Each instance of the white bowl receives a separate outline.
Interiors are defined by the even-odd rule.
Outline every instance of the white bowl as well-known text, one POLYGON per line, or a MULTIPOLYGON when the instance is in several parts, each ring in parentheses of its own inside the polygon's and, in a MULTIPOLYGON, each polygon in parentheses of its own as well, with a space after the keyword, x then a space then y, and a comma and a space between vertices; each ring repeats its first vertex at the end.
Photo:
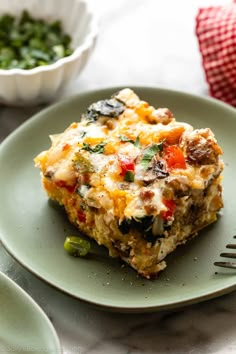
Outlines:
POLYGON ((71 55, 61 59, 52 64, 37 67, 29 70, 17 69, 4 70, 0 68, 0 102, 13 105, 30 105, 49 101, 70 82, 78 77, 78 75, 82 70, 87 62, 95 44, 98 30, 96 15, 86 0, 26 0, 22 1, 16 0, 0 0, 0 16, 6 13, 16 16, 20 16, 23 10, 27 10, 34 18, 41 18, 47 21, 59 20, 62 24, 64 32, 69 34, 72 40, 71 45, 74 51, 71 55))

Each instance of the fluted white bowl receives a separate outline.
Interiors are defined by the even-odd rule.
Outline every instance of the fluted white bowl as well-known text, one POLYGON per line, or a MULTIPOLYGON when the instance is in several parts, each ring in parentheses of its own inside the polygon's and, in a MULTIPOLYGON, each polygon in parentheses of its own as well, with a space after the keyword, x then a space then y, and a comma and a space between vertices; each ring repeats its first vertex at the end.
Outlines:
POLYGON ((27 10, 34 18, 41 18, 47 21, 59 20, 62 24, 64 32, 70 35, 72 40, 71 45, 74 50, 72 54, 53 63, 48 65, 36 67, 28 70, 18 69, 14 69, 6 70, 0 69, 0 103, 15 105, 30 105, 49 101, 69 83, 77 77, 85 66, 95 45, 98 31, 98 27, 96 15, 87 0, 25 0, 21 1, 17 0, 0 0, 0 16, 6 13, 16 16, 20 16, 23 10, 27 10))

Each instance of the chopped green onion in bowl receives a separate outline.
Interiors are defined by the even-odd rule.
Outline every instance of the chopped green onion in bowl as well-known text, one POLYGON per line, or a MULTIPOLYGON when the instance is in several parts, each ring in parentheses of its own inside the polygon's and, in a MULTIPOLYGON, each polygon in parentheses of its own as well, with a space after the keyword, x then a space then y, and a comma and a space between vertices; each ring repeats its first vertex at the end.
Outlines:
POLYGON ((70 45, 71 43, 71 38, 68 34, 64 33, 61 22, 57 20, 50 23, 42 19, 37 19, 31 16, 28 11, 24 10, 19 18, 9 14, 0 15, 0 69, 8 70, 17 68, 22 69, 32 69, 36 67, 51 64, 62 58, 71 55, 73 51, 70 45))
POLYGON ((69 84, 76 80, 86 66, 94 49, 98 33, 98 15, 91 3, 86 0, 49 0, 45 1, 31 0, 18 1, 12 0, 2 0, 0 4, 0 104, 19 106, 30 106, 38 104, 51 102, 57 95, 62 93, 69 84))

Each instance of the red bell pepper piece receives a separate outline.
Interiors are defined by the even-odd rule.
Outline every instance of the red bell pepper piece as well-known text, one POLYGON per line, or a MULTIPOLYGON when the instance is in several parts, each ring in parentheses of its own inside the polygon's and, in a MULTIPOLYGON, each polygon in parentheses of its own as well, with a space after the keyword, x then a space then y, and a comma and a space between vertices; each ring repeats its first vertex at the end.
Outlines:
POLYGON ((61 187, 67 189, 67 190, 69 193, 73 193, 75 189, 75 185, 67 185, 65 181, 61 180, 54 183, 59 187, 61 187))
POLYGON ((77 212, 77 216, 79 221, 82 222, 86 222, 86 215, 80 208, 77 212))
POLYGON ((133 160, 128 157, 119 155, 119 159, 121 170, 121 176, 123 176, 125 175, 127 171, 134 172, 135 168, 135 164, 133 160))
POLYGON ((164 157, 166 161, 168 169, 186 169, 186 162, 182 151, 179 147, 175 145, 172 145, 165 148, 164 149, 164 157))
POLYGON ((172 200, 163 199, 162 201, 163 203, 167 208, 167 210, 166 211, 162 211, 161 214, 162 219, 166 220, 172 217, 174 213, 176 206, 175 202, 172 200))

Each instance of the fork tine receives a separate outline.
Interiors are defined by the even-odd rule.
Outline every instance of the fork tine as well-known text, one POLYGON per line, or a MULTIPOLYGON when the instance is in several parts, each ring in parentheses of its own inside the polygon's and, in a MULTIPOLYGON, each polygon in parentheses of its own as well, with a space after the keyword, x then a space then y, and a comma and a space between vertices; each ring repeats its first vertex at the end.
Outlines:
MULTIPOLYGON (((236 262, 224 261, 220 261, 222 262, 214 262, 214 265, 217 266, 227 268, 236 269, 236 262)), ((236 252, 224 252, 219 255, 222 257, 236 259, 236 252)), ((234 243, 230 244, 227 244, 226 247, 228 249, 236 250, 236 244, 232 244, 234 243)), ((236 239, 236 235, 234 235, 233 238, 236 239)))
POLYGON ((221 257, 232 258, 236 258, 236 253, 221 253, 220 255, 221 257))
POLYGON ((226 245, 226 248, 232 249, 236 249, 236 244, 230 244, 226 245))
POLYGON ((230 262, 214 262, 214 265, 221 267, 228 268, 236 269, 236 263, 230 262))

